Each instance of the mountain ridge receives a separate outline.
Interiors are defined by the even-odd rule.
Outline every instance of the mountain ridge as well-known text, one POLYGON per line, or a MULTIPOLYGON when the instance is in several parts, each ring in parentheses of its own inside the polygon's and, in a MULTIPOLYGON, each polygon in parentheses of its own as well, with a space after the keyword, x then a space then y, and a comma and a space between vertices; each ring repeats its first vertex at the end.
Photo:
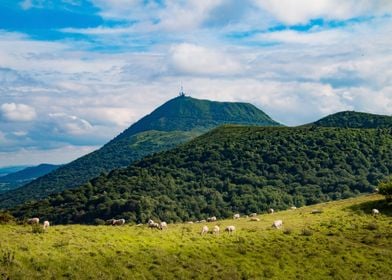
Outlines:
POLYGON ((388 128, 392 127, 392 116, 384 115, 373 114, 369 113, 352 111, 342 111, 327 116, 322 118, 315 122, 308 124, 309 125, 328 127, 336 127, 359 128, 388 128))
POLYGON ((204 219, 211 216, 222 218, 230 217, 234 213, 265 212, 268 208, 286 209, 293 205, 300 206, 355 196, 364 192, 372 192, 379 181, 392 173, 392 129, 366 129, 307 127, 267 127, 223 125, 171 150, 149 155, 125 168, 113 170, 108 174, 99 176, 79 188, 64 191, 39 202, 23 205, 13 210, 13 214, 19 217, 39 216, 61 223, 93 223, 112 218, 124 218, 136 223, 145 221, 150 218, 174 222, 204 219))
POLYGON ((6 208, 31 199, 41 199, 49 194, 58 192, 78 186, 99 175, 117 168, 124 167, 149 154, 170 149, 181 143, 186 142, 219 125, 230 123, 237 124, 281 126, 278 122, 273 121, 269 116, 249 103, 221 102, 197 99, 185 96, 179 96, 168 101, 129 127, 98 150, 75 160, 40 178, 16 190, 0 195, 0 208, 6 208))

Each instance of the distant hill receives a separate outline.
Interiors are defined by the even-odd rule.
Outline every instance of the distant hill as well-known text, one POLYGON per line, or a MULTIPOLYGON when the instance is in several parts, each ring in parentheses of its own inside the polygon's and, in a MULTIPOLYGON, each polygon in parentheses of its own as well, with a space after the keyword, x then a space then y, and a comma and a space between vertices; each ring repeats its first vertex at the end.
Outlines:
POLYGON ((131 126, 118 136, 98 150, 80 158, 16 190, 0 195, 0 208, 13 206, 28 200, 43 198, 50 194, 78 186, 99 175, 103 172, 108 172, 114 169, 127 166, 136 160, 153 153, 172 148, 193 138, 219 125, 226 124, 241 124, 267 126, 281 126, 259 109, 249 103, 220 102, 201 100, 184 96, 179 96, 167 102, 131 126))
POLYGON ((311 124, 312 125, 326 127, 334 127, 357 128, 392 128, 392 116, 380 115, 359 112, 351 111, 342 111, 344 112, 339 112, 325 117, 311 124))
POLYGON ((24 169, 30 166, 10 166, 8 167, 1 167, 0 170, 0 177, 7 175, 7 174, 16 172, 24 169))
POLYGON ((176 221, 199 220, 213 215, 221 218, 229 217, 234 213, 262 212, 271 207, 277 209, 286 209, 293 205, 299 206, 355 196, 364 192, 371 192, 380 180, 392 173, 392 129, 363 129, 308 127, 278 127, 222 126, 174 149, 148 156, 124 169, 119 169, 98 177, 81 187, 55 194, 44 200, 36 203, 28 203, 13 211, 16 216, 23 217, 39 216, 61 223, 93 223, 114 217, 121 217, 134 222, 144 222, 149 218, 155 218, 171 222, 176 221))
POLYGON ((0 193, 1 193, 15 189, 23 185, 28 183, 37 178, 47 174, 61 166, 58 165, 44 164, 37 165, 39 166, 28 167, 6 175, 0 177, 0 193))

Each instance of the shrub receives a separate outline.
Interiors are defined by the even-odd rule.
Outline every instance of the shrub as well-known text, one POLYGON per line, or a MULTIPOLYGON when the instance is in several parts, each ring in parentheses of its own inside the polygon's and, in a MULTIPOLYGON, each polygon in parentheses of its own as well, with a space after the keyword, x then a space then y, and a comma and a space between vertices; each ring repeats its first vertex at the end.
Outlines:
POLYGON ((380 182, 378 186, 379 190, 379 193, 385 196, 385 199, 389 202, 391 202, 392 200, 392 179, 390 178, 386 181, 380 182))
POLYGON ((33 225, 32 226, 32 233, 39 234, 43 233, 45 232, 44 228, 40 225, 39 224, 35 224, 33 225))
POLYGON ((10 213, 6 212, 0 212, 0 224, 7 224, 15 221, 15 219, 10 213))
POLYGON ((314 233, 309 229, 302 229, 301 234, 304 236, 310 236, 314 233))

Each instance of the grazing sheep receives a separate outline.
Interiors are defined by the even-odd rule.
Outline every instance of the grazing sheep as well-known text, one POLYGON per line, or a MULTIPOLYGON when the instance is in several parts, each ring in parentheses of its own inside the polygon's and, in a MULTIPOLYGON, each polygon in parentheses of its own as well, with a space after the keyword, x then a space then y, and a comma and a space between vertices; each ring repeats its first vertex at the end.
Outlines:
POLYGON ((252 221, 260 221, 260 219, 256 217, 253 217, 249 220, 252 221))
POLYGON ((113 221, 116 219, 108 219, 110 220, 106 220, 105 223, 107 225, 113 225, 113 221))
POLYGON ((270 208, 266 211, 270 214, 274 214, 274 209, 270 208))
POLYGON ((26 221, 30 224, 39 224, 39 218, 35 217, 33 218, 31 218, 26 221))
POLYGON ((238 214, 234 214, 233 217, 233 219, 239 219, 240 218, 240 214, 236 213, 238 214))
POLYGON ((294 210, 298 209, 296 208, 298 207, 293 206, 289 209, 294 210))
POLYGON ((166 229, 167 229, 167 223, 165 222, 161 222, 159 226, 159 227, 161 230, 166 229))
POLYGON ((230 233, 234 232, 235 230, 235 226, 231 225, 232 226, 228 226, 225 228, 225 232, 226 231, 230 233))
POLYGON ((45 229, 49 228, 50 225, 49 221, 45 220, 43 224, 43 228, 45 229))
POLYGON ((112 224, 113 226, 117 226, 118 224, 118 226, 126 224, 125 223, 125 219, 117 219, 119 220, 114 219, 112 224))
POLYGON ((203 219, 204 220, 200 220, 200 223, 205 223, 207 221, 203 219))
POLYGON ((374 215, 378 215, 380 213, 378 209, 372 209, 372 214, 374 215))
POLYGON ((278 229, 282 227, 283 225, 283 224, 282 220, 277 220, 273 222, 272 227, 278 229))
POLYGON ((188 221, 187 224, 193 224, 193 221, 188 221))
POLYGON ((220 230, 219 226, 217 225, 215 225, 213 229, 213 234, 219 234, 220 230))
POLYGON ((201 235, 203 235, 207 233, 208 233, 209 229, 208 226, 203 226, 201 233, 201 235))
POLYGON ((257 216, 257 213, 252 213, 248 216, 250 217, 254 217, 257 216))
POLYGON ((213 222, 217 220, 218 219, 214 216, 207 218, 207 222, 213 222))

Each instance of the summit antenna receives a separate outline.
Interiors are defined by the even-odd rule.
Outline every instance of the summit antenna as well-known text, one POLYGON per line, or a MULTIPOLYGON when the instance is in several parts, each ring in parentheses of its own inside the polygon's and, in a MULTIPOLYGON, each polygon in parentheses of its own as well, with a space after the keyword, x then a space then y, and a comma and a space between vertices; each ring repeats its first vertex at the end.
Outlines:
POLYGON ((181 90, 180 88, 179 96, 184 97, 185 95, 185 93, 183 89, 183 87, 181 84, 181 90))

